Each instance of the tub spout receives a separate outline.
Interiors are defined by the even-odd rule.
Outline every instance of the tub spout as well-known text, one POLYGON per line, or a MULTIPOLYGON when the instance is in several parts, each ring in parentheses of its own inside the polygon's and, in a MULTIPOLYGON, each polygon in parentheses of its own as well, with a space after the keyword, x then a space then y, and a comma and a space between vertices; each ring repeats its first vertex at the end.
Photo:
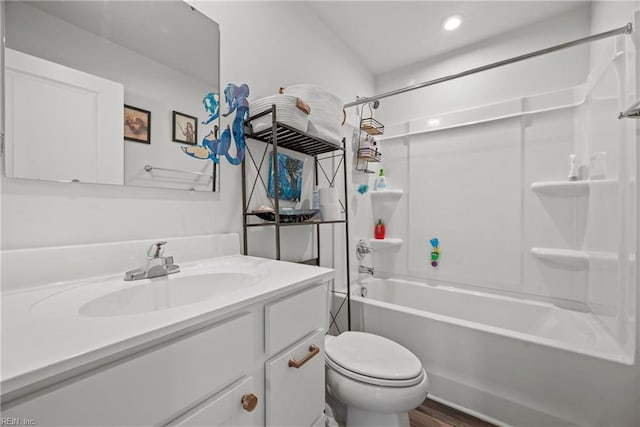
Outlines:
POLYGON ((367 273, 372 275, 373 277, 374 273, 374 267, 369 267, 361 265, 359 267, 359 273, 367 273))

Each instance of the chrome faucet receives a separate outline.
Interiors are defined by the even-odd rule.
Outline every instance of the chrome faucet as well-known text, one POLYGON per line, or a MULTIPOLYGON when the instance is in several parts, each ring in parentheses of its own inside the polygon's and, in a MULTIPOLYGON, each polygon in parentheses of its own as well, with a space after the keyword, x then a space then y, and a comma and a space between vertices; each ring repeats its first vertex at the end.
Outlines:
POLYGON ((163 241, 154 243, 150 246, 147 252, 148 258, 146 265, 137 269, 125 272, 124 281, 130 281, 164 276, 175 273, 180 271, 179 266, 175 264, 173 256, 163 256, 166 241, 163 241))
POLYGON ((360 264, 358 271, 360 273, 367 273, 372 275, 373 277, 374 273, 374 267, 369 267, 361 265, 360 264))

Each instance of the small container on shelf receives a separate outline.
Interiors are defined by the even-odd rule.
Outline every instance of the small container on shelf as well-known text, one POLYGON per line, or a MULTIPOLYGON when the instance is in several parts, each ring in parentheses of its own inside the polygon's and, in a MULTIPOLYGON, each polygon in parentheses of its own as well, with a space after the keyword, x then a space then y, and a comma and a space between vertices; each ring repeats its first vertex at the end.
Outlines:
POLYGON ((577 181, 578 179, 578 167, 577 163, 576 154, 571 154, 569 157, 569 181, 577 181))
MULTIPOLYGON (((320 212, 320 209, 304 209, 282 208, 279 210, 280 223, 297 223, 311 220, 315 216, 320 212)), ((261 206, 251 212, 264 221, 274 222, 276 218, 276 214, 274 209, 265 206, 261 206)))
POLYGON ((381 240, 385 238, 386 231, 385 226, 380 218, 374 229, 374 238, 378 240, 381 240))
POLYGON ((312 209, 319 209, 320 207, 320 198, 319 187, 315 185, 312 195, 312 209))
POLYGON ((376 184, 375 187, 376 191, 383 191, 387 189, 387 183, 386 178, 384 174, 384 170, 381 168, 379 172, 379 175, 376 180, 376 184))

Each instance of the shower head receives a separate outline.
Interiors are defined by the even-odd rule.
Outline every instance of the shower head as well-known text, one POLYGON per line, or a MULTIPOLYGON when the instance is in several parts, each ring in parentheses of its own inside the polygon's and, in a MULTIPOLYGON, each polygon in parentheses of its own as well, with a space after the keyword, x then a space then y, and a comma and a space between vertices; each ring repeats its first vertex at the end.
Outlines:
POLYGON ((633 118, 640 119, 640 100, 623 112, 620 113, 618 118, 620 119, 625 118, 633 118))
POLYGON ((620 114, 618 118, 620 119, 625 118, 631 118, 640 119, 640 108, 636 108, 636 109, 629 110, 625 112, 620 114))
MULTIPOLYGON (((379 107, 380 103, 380 101, 376 99, 372 101, 359 103, 360 105, 361 103, 362 107, 367 106, 371 109, 376 109, 379 107)), ((359 100, 364 98, 356 95, 356 100, 359 100)))

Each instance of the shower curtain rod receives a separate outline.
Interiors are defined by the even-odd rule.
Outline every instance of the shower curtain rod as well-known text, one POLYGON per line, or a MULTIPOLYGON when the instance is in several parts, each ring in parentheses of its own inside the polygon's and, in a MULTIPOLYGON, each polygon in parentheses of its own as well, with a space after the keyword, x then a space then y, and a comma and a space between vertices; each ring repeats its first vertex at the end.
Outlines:
POLYGON ((416 84, 399 89, 364 98, 359 98, 352 102, 343 105, 346 108, 368 103, 373 101, 441 83, 477 73, 517 62, 567 48, 586 43, 622 34, 630 34, 633 30, 632 24, 628 22, 625 26, 604 32, 571 41, 511 58, 475 68, 458 73, 416 84))

